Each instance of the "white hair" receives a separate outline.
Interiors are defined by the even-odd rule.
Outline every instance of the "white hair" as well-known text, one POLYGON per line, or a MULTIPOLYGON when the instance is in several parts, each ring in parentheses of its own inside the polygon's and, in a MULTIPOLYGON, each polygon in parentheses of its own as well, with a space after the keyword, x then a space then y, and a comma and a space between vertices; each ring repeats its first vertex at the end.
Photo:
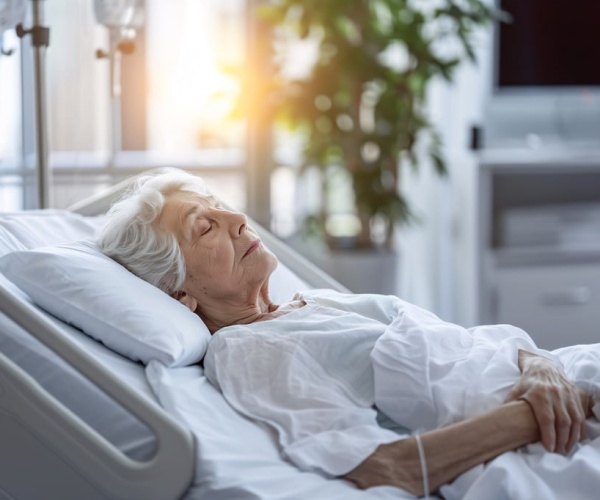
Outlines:
POLYGON ((206 196, 210 196, 202 179, 178 169, 166 169, 157 174, 141 175, 121 200, 114 204, 107 213, 107 222, 98 235, 97 243, 103 253, 121 264, 134 274, 170 295, 174 295, 181 290, 186 276, 185 262, 176 237, 172 232, 161 230, 155 222, 161 214, 167 196, 176 191, 186 191, 206 196))

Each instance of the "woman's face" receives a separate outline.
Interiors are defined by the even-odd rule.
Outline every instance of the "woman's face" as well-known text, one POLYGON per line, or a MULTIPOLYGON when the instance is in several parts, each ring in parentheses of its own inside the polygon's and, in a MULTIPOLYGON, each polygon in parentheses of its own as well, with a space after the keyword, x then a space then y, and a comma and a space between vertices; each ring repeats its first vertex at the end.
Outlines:
POLYGON ((168 196, 158 222, 159 227, 174 234, 178 241, 186 263, 186 277, 183 290, 201 305, 211 301, 226 301, 233 304, 240 301, 251 301, 267 282, 277 263, 275 256, 263 245, 254 230, 247 225, 247 220, 244 214, 222 209, 214 199, 190 192, 180 191, 168 196))

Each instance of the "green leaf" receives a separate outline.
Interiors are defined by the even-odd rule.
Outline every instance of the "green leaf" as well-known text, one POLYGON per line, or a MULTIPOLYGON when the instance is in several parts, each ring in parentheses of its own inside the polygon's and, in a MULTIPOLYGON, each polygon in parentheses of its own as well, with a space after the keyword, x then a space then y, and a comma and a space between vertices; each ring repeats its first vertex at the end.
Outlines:
MULTIPOLYGON (((487 0, 440 0, 433 9, 419 0, 272 0, 270 4, 255 11, 261 20, 274 28, 275 36, 282 36, 274 47, 283 49, 275 61, 275 72, 279 80, 274 84, 266 84, 261 101, 247 108, 253 111, 265 106, 280 123, 302 135, 304 147, 300 172, 315 168, 321 171, 325 190, 335 185, 339 169, 351 174, 356 213, 364 223, 376 216, 388 220, 390 234, 395 224, 417 221, 398 187, 399 169, 410 168, 416 171, 427 157, 439 175, 448 175, 440 136, 426 114, 427 91, 433 78, 440 76, 451 83, 458 65, 465 60, 476 61, 473 34, 476 29, 502 17, 501 12, 487 5, 487 0), (316 62, 302 82, 288 78, 282 73, 283 63, 297 64, 284 58, 295 53, 289 46, 299 38, 309 40, 317 46, 316 62), (409 55, 403 66, 383 65, 381 53, 396 41, 401 41, 409 55), (458 56, 449 58, 440 57, 434 47, 450 39, 458 41, 462 50, 458 56), (379 149, 378 158, 367 161, 361 156, 361 146, 368 142, 375 143, 379 149), (318 96, 326 96, 331 100, 329 105, 316 104, 318 96), (444 24, 444 31, 429 29, 432 22, 444 24)), ((325 235, 323 224, 327 217, 327 207, 323 207, 305 223, 325 235)), ((265 68, 249 68, 250 75, 262 75, 265 68)))

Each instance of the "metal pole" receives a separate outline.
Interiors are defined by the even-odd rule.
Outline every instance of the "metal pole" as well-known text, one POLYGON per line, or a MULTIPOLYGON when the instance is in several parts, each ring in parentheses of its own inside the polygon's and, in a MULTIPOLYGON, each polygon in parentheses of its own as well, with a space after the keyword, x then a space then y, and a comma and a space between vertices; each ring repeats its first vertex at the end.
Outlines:
POLYGON ((51 178, 48 160, 47 125, 45 90, 45 50, 49 43, 49 28, 42 26, 43 16, 42 0, 31 0, 33 24, 29 30, 24 29, 22 24, 16 25, 16 34, 20 39, 27 35, 31 35, 31 43, 33 48, 34 66, 35 124, 37 179, 38 208, 47 208, 50 204, 50 192, 51 178))
MULTIPOLYGON (((38 208, 48 208, 50 205, 50 197, 51 175, 48 159, 47 122, 45 87, 45 59, 46 45, 32 38, 32 43, 34 47, 34 65, 36 120, 36 128, 38 195, 38 208)), ((43 13, 42 0, 32 0, 33 14, 33 26, 36 27, 42 26, 43 20, 43 13)))
POLYGON ((110 170, 115 167, 117 157, 121 150, 121 130, 122 126, 121 115, 121 63, 122 55, 120 50, 118 50, 119 34, 118 30, 110 29, 110 49, 109 53, 110 69, 111 108, 111 153, 109 165, 110 170))

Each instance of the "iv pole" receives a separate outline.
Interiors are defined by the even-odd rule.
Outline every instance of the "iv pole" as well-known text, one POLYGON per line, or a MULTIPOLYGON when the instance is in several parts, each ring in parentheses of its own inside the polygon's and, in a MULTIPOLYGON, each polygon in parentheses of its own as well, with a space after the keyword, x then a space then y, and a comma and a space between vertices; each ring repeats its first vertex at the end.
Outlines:
POLYGON ((37 186, 38 202, 38 208, 48 208, 50 204, 51 173, 49 168, 48 155, 47 122, 45 87, 45 55, 46 49, 49 45, 49 28, 42 26, 43 20, 43 13, 42 0, 31 0, 33 24, 30 29, 25 30, 20 22, 16 27, 16 34, 21 39, 27 35, 31 35, 31 42, 34 54, 35 105, 36 137, 37 186))
POLYGON ((124 38, 123 29, 110 28, 109 33, 109 44, 110 48, 108 52, 98 49, 95 56, 99 59, 108 59, 110 64, 110 85, 111 107, 111 154, 109 164, 109 168, 115 167, 116 159, 121 149, 121 137, 122 133, 121 112, 121 75, 122 55, 132 54, 135 49, 135 43, 132 41, 133 33, 126 33, 131 38, 124 38))
POLYGON ((106 0, 94 0, 94 10, 97 21, 109 29, 109 47, 108 52, 101 49, 96 50, 96 59, 108 59, 110 66, 111 127, 111 152, 109 164, 109 169, 115 168, 116 160, 122 148, 121 140, 122 132, 121 105, 122 105, 121 80, 122 56, 132 54, 135 49, 134 39, 136 35, 136 30, 142 26, 144 17, 144 8, 145 0, 128 0, 116 5, 106 0))

